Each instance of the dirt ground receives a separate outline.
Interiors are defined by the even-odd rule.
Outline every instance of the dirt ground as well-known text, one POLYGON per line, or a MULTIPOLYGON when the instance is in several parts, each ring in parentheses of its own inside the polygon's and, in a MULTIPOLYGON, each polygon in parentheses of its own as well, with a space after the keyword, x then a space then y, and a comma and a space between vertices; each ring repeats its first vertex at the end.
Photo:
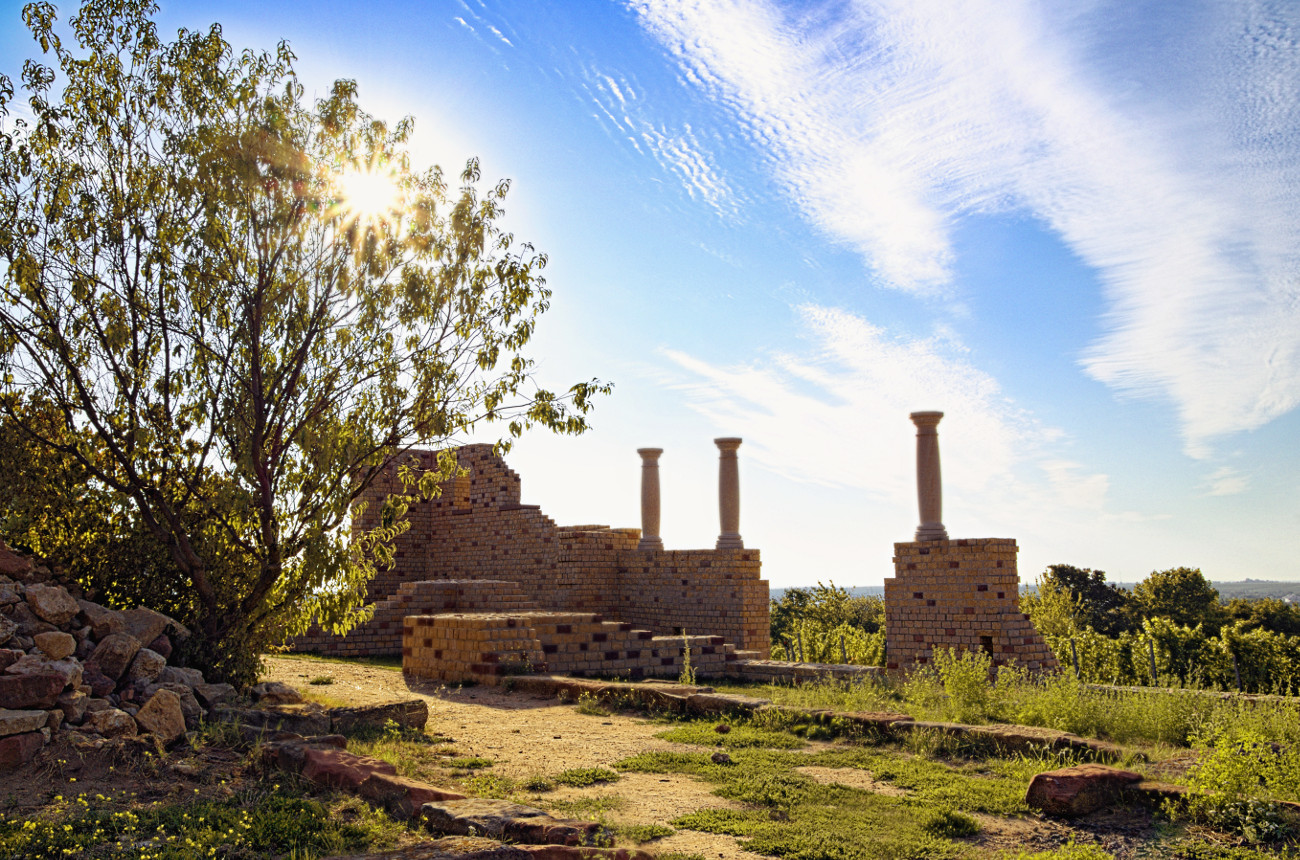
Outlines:
MULTIPOLYGON (((399 671, 380 667, 283 657, 269 659, 267 678, 353 704, 375 703, 415 695, 427 700, 431 716, 426 731, 452 738, 460 754, 483 756, 495 762, 492 772, 514 778, 554 775, 571 768, 605 766, 641 752, 660 750, 698 751, 697 747, 667 742, 653 736, 665 728, 659 723, 629 715, 595 716, 579 713, 575 704, 487 687, 451 688, 434 684, 409 685, 399 671), (333 679, 329 686, 309 687, 308 680, 324 675, 333 679)), ((711 794, 711 786, 687 776, 629 773, 616 783, 551 792, 538 802, 617 795, 627 802, 604 815, 613 824, 665 824, 684 813, 707 808, 738 808, 738 804, 711 794)), ((1006 817, 979 815, 983 830, 974 842, 981 851, 1033 851, 1060 846, 1078 833, 1064 824, 1036 816, 1006 817)), ((734 837, 681 830, 648 846, 657 852, 678 851, 731 860, 760 860, 760 856, 740 849, 734 837)), ((1149 817, 1119 814, 1088 828, 1111 851, 1123 857, 1149 835, 1149 817)), ((862 770, 809 767, 800 769, 814 779, 898 795, 906 792, 875 780, 862 770)), ((828 744, 812 743, 806 751, 820 750, 828 744)))

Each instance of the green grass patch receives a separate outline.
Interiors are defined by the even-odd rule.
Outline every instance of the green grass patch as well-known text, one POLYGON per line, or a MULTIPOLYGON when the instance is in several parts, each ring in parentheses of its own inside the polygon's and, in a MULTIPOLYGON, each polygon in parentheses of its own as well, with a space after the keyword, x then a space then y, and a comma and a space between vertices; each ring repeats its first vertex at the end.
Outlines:
POLYGON ((553 777, 554 782, 564 785, 581 788, 600 783, 615 782, 621 777, 618 773, 607 768, 597 767, 590 768, 578 768, 567 770, 553 777))
POLYGON ((547 807, 553 813, 568 817, 595 820, 602 820, 605 813, 626 807, 627 800, 618 795, 603 795, 562 799, 547 800, 547 807))
POLYGON ((704 746, 721 746, 728 749, 763 748, 784 749, 797 749, 807 746, 805 740, 783 731, 769 731, 744 724, 730 725, 726 733, 717 732, 717 722, 699 721, 684 724, 657 734, 658 738, 673 742, 704 746))
POLYGON ((483 769, 491 767, 495 764, 494 760, 482 757, 472 756, 470 757, 457 757, 449 758, 444 761, 445 766, 450 768, 462 770, 472 770, 483 769))
POLYGON ((976 834, 980 827, 970 813, 1017 814, 1027 811, 1023 801, 1029 778, 1040 769, 1034 760, 979 758, 938 761, 915 756, 897 747, 842 746, 809 754, 780 749, 742 748, 732 753, 732 764, 715 764, 707 753, 653 752, 629 758, 614 765, 620 770, 653 773, 684 773, 714 784, 714 794, 751 806, 742 810, 701 810, 670 822, 673 826, 739 837, 745 850, 787 858, 827 858, 882 857, 886 858, 957 857, 969 852, 969 846, 955 841, 976 834), (844 785, 819 783, 798 770, 802 766, 862 769, 874 779, 907 790, 905 796, 888 796, 844 785))
POLYGON ((497 774, 487 773, 479 773, 463 781, 462 786, 467 794, 480 797, 503 799, 510 797, 517 790, 517 783, 508 777, 497 774))
POLYGON ((676 832, 673 828, 660 824, 652 824, 648 825, 620 825, 613 828, 617 837, 638 844, 645 843, 672 835, 676 832))
POLYGON ((324 675, 318 676, 309 679, 308 684, 315 686, 332 685, 334 682, 333 676, 324 675))

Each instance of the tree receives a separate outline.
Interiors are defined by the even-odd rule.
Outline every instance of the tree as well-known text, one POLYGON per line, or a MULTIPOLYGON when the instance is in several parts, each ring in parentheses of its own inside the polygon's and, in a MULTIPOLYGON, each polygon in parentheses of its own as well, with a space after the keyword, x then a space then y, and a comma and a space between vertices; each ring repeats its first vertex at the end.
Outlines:
POLYGON ((192 603, 197 649, 215 673, 247 681, 258 650, 317 621, 339 632, 364 618, 364 586, 386 560, 414 494, 431 494, 456 466, 449 456, 427 474, 402 473, 408 493, 389 499, 378 529, 356 533, 348 516, 373 478, 413 446, 446 446, 485 421, 505 421, 508 439, 533 426, 580 434, 593 398, 610 387, 592 379, 558 394, 536 386, 524 350, 551 295, 541 275, 547 258, 499 227, 508 181, 479 191, 480 167, 471 160, 452 191, 439 169, 413 171, 405 148, 413 124, 408 117, 391 128, 360 110, 352 81, 337 81, 328 97, 307 105, 286 43, 273 53, 232 50, 217 26, 160 40, 150 0, 89 0, 62 30, 50 3, 29 3, 22 16, 51 66, 29 59, 21 73, 29 117, 13 114, 14 84, 0 78, 0 416, 46 450, 67 458, 97 486, 129 500, 139 521, 166 549, 192 603))
POLYGON ((1043 576, 1039 587, 1053 587, 1068 593, 1075 607, 1073 611, 1079 626, 1086 626, 1108 635, 1114 635, 1125 630, 1135 629, 1141 622, 1132 617, 1133 599, 1127 591, 1106 582, 1106 574, 1102 571, 1062 564, 1049 565, 1043 576))
POLYGON ((1133 588, 1133 596, 1142 614, 1147 618, 1156 617, 1168 618, 1179 624, 1192 627, 1202 623, 1211 635, 1217 634, 1224 617, 1218 593, 1205 578, 1200 569, 1180 567, 1161 571, 1155 571, 1133 588))

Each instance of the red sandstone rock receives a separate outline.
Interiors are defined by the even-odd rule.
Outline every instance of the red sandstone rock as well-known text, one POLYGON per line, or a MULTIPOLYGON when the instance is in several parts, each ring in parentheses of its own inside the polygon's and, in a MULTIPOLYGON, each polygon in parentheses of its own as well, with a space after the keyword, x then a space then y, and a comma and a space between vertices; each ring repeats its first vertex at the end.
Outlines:
POLYGON ((308 748, 305 754, 301 775, 309 781, 324 787, 340 788, 355 792, 368 778, 377 773, 396 775, 396 769, 393 765, 376 759, 359 756, 336 749, 308 748))
POLYGON ((1037 774, 1031 782, 1026 797, 1026 805, 1051 815, 1070 817, 1085 815, 1102 808, 1116 801, 1124 788, 1141 781, 1142 777, 1135 773, 1101 765, 1089 764, 1037 774))
POLYGON ((72 655, 75 651, 77 643, 75 638, 70 634, 60 631, 38 633, 33 637, 35 645, 51 659, 56 661, 72 655))
POLYGON ((135 715, 135 720, 141 729, 158 737, 165 745, 173 742, 186 732, 186 722, 182 710, 180 697, 173 691, 164 689, 156 691, 135 715))
POLYGON ((21 577, 34 569, 34 565, 31 560, 12 551, 4 542, 0 539, 0 575, 15 577, 21 577))
POLYGON ((430 785, 426 783, 387 773, 372 773, 358 788, 360 796, 385 807, 392 813, 403 819, 414 818, 426 802, 465 799, 464 795, 430 785))
POLYGON ((0 739, 0 771, 14 769, 31 760, 44 747, 44 739, 42 733, 37 731, 12 735, 0 739))
POLYGON ((44 709, 53 707, 66 685, 65 678, 60 674, 51 672, 25 675, 12 675, 0 676, 0 708, 19 710, 37 708, 44 709))
POLYGON ((88 668, 92 666, 98 669, 104 676, 116 680, 124 674, 141 647, 140 641, 131 635, 123 633, 113 633, 102 639, 86 662, 88 668))

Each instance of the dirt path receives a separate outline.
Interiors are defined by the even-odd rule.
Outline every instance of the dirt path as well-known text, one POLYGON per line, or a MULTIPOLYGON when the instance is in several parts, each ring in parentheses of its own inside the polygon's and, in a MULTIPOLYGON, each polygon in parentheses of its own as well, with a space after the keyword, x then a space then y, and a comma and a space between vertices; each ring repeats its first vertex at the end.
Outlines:
MULTIPOLYGON (((604 766, 642 752, 659 750, 698 751, 697 747, 667 742, 653 736, 664 727, 644 719, 615 714, 596 716, 578 713, 576 706, 550 698, 503 692, 493 687, 450 688, 432 684, 409 685, 398 670, 354 664, 317 662, 290 657, 268 657, 265 679, 282 681, 300 689, 358 705, 416 696, 428 701, 430 716, 426 731, 451 738, 462 755, 487 757, 495 761, 492 772, 515 779, 554 775, 571 768, 604 766), (306 682, 321 675, 333 678, 329 686, 313 687, 306 682)), ((625 801, 604 815, 613 824, 665 824, 683 814, 703 808, 739 808, 738 804, 712 795, 708 785, 685 775, 627 773, 617 783, 551 792, 538 802, 617 797, 625 801)), ((686 831, 652 842, 655 852, 682 852, 733 860, 766 860, 760 856, 740 849, 733 837, 686 831)))

